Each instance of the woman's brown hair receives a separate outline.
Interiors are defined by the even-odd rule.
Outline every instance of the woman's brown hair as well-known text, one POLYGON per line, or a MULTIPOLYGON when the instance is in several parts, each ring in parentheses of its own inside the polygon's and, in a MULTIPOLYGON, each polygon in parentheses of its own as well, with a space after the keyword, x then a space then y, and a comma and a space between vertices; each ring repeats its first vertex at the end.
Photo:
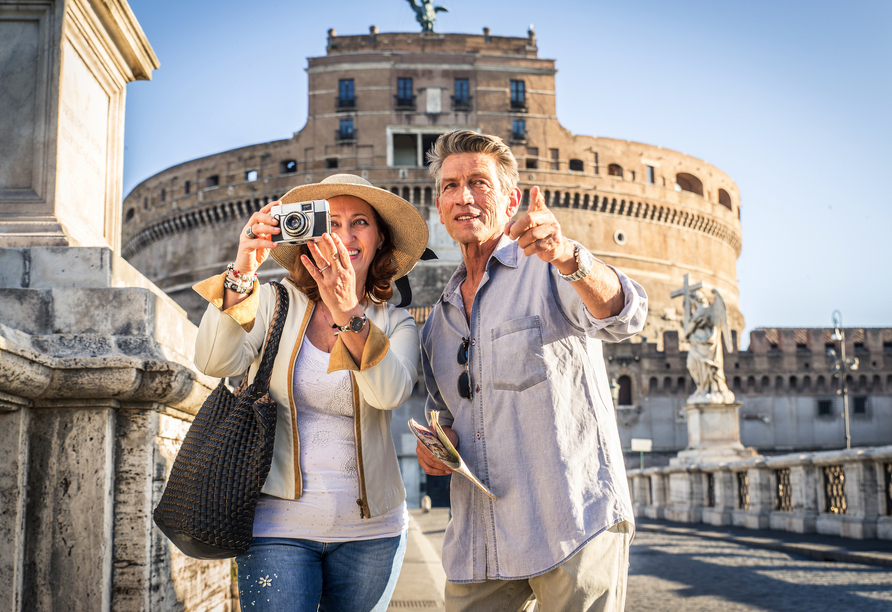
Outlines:
MULTIPOLYGON (((368 270, 364 294, 375 302, 384 302, 393 296, 392 280, 397 271, 397 265, 393 258, 393 245, 389 228, 374 209, 370 206, 378 228, 383 237, 382 245, 376 253, 368 270)), ((296 287, 307 295, 309 299, 315 303, 320 301, 320 294, 316 282, 304 266, 300 255, 306 255, 313 261, 308 248, 305 244, 300 246, 299 254, 295 261, 295 265, 290 275, 296 287)))

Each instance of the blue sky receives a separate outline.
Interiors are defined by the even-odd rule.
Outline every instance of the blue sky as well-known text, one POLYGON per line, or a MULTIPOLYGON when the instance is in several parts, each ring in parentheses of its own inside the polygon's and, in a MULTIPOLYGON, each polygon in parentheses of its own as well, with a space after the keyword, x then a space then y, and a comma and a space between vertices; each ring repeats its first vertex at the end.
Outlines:
MULTIPOLYGON (((451 12, 438 14, 438 32, 477 33, 490 26, 493 35, 524 36, 533 23, 540 56, 557 60, 557 109, 560 122, 573 133, 634 140, 677 150, 712 163, 735 179, 742 197, 743 251, 738 261, 740 300, 747 327, 829 326, 832 310, 842 309, 846 326, 892 326, 892 200, 890 160, 886 157, 892 138, 892 1, 874 0, 848 3, 752 0, 745 2, 681 0, 672 3, 643 0, 619 2, 553 0, 549 2, 442 0, 451 12)), ((153 174, 179 162, 249 144, 289 137, 305 125, 307 108, 306 58, 325 54, 326 30, 334 28, 341 34, 362 34, 374 23, 383 32, 419 30, 406 0, 343 0, 336 3, 132 0, 131 6, 161 62, 151 81, 128 84, 124 169, 124 194, 153 174)))

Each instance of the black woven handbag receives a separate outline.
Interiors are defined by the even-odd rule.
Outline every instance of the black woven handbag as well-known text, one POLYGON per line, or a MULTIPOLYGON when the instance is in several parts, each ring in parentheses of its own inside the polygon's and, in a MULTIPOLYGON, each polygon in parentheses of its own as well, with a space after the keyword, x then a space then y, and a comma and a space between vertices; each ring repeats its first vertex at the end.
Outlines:
POLYGON ((277 405, 269 396, 270 378, 288 308, 288 292, 280 283, 271 283, 277 293, 276 307, 269 329, 260 365, 252 383, 247 385, 247 372, 234 395, 222 380, 205 401, 193 422, 176 457, 163 495, 153 514, 155 525, 185 554, 196 559, 222 559, 234 557, 248 550, 251 544, 256 504, 270 469, 274 445, 277 405))

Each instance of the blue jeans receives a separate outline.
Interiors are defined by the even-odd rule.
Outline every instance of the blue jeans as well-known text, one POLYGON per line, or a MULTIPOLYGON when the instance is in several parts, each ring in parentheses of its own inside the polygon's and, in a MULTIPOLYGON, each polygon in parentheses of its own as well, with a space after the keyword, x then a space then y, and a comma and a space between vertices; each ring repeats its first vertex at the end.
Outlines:
POLYGON ((399 536, 387 538, 336 543, 324 543, 301 539, 257 537, 246 553, 237 557, 239 594, 242 610, 254 612, 362 612, 385 612, 394 591, 406 548, 406 531, 399 536))

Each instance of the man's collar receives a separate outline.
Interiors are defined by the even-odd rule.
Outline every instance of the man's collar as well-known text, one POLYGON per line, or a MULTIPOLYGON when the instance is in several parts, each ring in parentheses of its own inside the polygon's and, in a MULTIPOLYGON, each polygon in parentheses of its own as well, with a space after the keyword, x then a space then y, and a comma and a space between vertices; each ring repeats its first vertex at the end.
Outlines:
POLYGON ((516 268, 518 260, 518 248, 516 241, 503 234, 492 256, 505 266, 516 268))
MULTIPOLYGON (((518 264, 518 247, 516 241, 503 234, 500 239, 495 249, 487 263, 487 272, 493 259, 495 259, 507 267, 516 268, 518 264)), ((444 289, 441 299, 448 293, 452 293, 458 291, 458 287, 464 280, 467 275, 467 268, 463 259, 457 267, 454 273, 444 289)))

